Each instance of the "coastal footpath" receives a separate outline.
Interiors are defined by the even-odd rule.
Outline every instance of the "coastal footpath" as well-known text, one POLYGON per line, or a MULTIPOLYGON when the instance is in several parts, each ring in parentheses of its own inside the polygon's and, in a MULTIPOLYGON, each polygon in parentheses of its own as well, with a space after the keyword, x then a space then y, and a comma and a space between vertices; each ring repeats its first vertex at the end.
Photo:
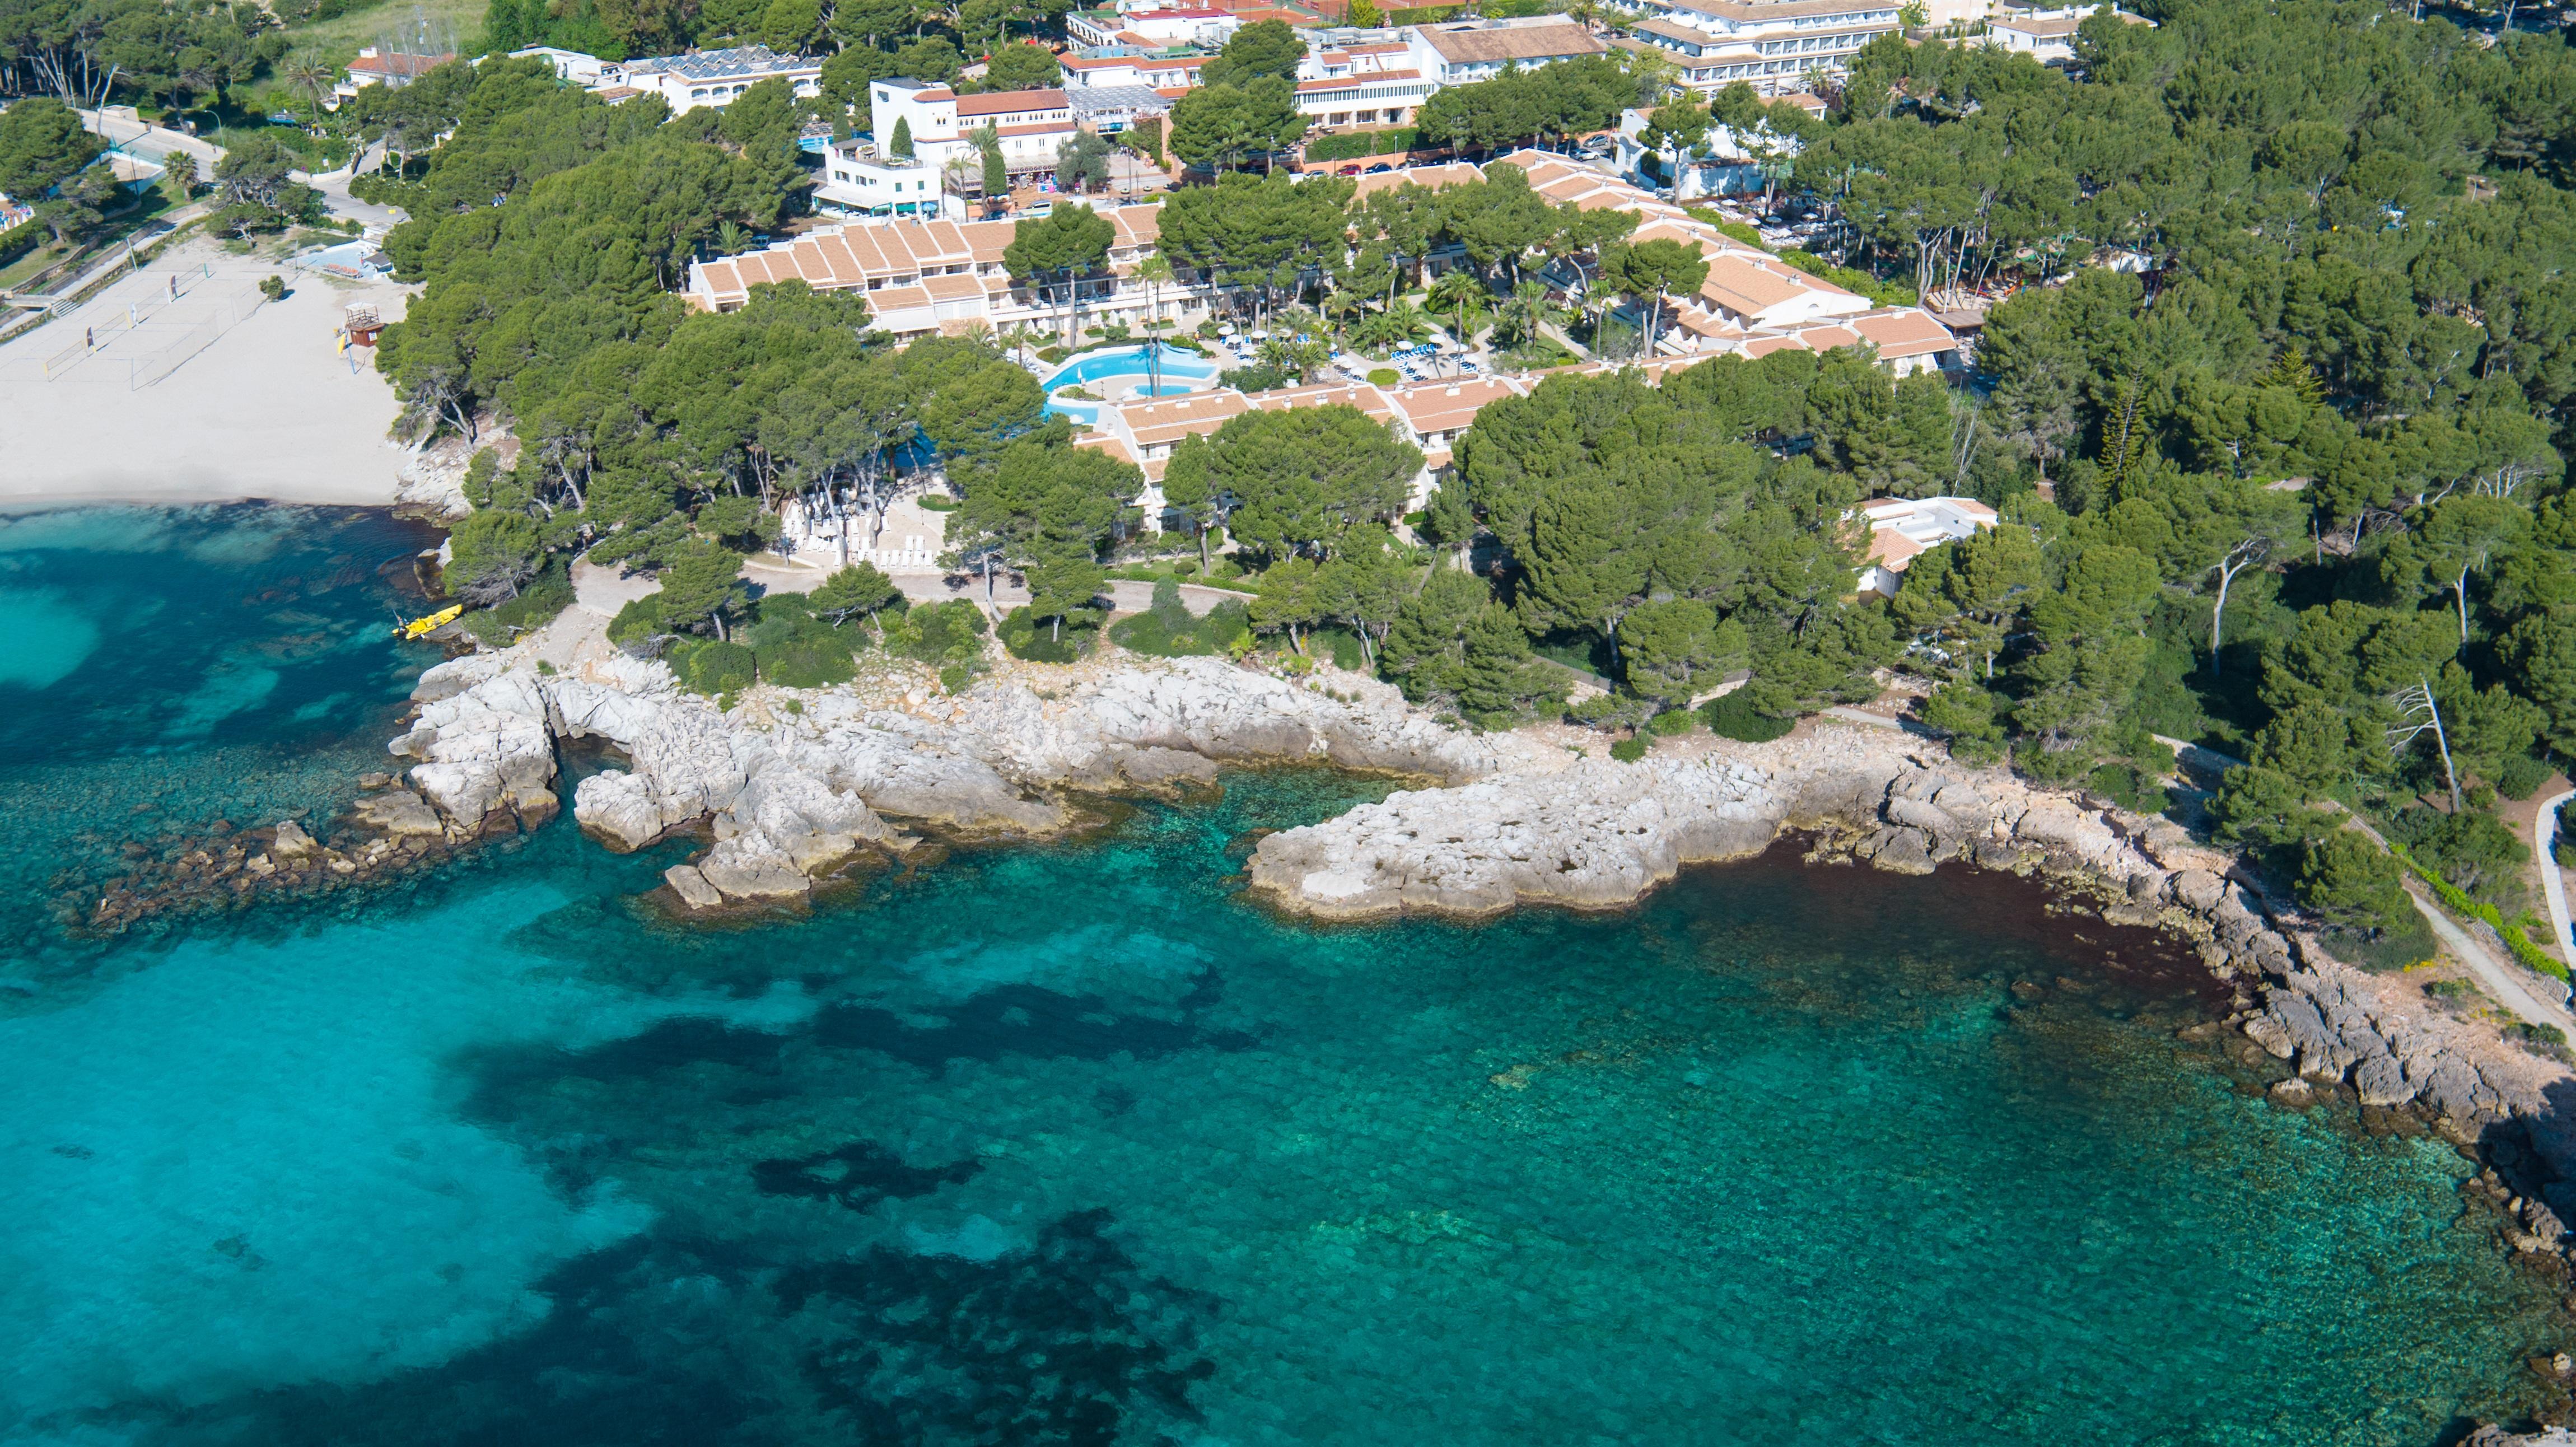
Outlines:
POLYGON ((681 908, 711 910, 802 895, 862 852, 905 853, 925 837, 1047 837, 1083 824, 1086 798, 1212 783, 1220 764, 1300 761, 1395 773, 1424 782, 1322 823, 1262 837, 1246 868, 1252 893, 1283 912, 1323 919, 1485 915, 1529 905, 1609 909, 1634 902, 1691 864, 1751 857, 1791 832, 1810 838, 1811 857, 1913 874, 1955 863, 2045 877, 2107 920, 2162 928, 2193 943, 2208 967, 2233 983, 2242 1043, 2294 1068, 2272 1091, 2287 1106, 2346 1090, 2364 1108, 2420 1107, 2488 1164, 2478 1183, 2510 1217, 2516 1250, 2556 1253, 2576 1212, 2576 1134, 2551 1097, 2576 1086, 2564 1068, 2503 1043, 2492 1026, 2430 1009, 2412 986, 2338 963, 2282 900, 2178 826, 1956 763, 1935 742, 1824 720, 1767 745, 1694 737, 1632 764, 1609 760, 1542 729, 1485 735, 1441 723, 1375 681, 1299 682, 1216 659, 1097 659, 1070 667, 1010 666, 955 697, 906 668, 831 690, 751 689, 729 710, 678 688, 666 666, 601 648, 561 667, 525 648, 456 658, 422 676, 413 725, 392 743, 420 797, 462 835, 553 810, 559 742, 595 739, 624 757, 573 788, 574 817, 607 846, 625 851, 698 830, 710 847, 665 877, 681 908))

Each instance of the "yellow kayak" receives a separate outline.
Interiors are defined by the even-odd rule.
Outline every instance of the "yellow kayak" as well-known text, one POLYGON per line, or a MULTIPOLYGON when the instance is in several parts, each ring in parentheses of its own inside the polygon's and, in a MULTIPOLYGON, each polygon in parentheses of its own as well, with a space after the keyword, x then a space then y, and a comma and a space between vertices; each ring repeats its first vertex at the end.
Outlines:
POLYGON ((428 615, 405 622, 397 623, 394 636, 403 641, 414 641, 456 620, 464 611, 462 605, 458 604, 428 615))

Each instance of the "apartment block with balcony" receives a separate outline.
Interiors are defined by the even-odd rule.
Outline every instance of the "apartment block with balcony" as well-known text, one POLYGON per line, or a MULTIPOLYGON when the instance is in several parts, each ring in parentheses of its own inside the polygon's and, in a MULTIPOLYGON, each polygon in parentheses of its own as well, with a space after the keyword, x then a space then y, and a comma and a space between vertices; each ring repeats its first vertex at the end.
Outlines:
POLYGON ((892 154, 898 127, 911 138, 912 159, 928 169, 935 184, 952 162, 967 162, 969 187, 980 187, 981 159, 971 134, 989 125, 998 138, 1006 168, 1015 175, 1053 169, 1060 149, 1079 129, 1065 91, 1055 88, 961 96, 950 87, 896 76, 870 84, 872 134, 878 165, 889 165, 902 159, 892 154))
POLYGON ((1810 72, 1837 77, 1846 73, 1851 56, 1872 39, 1901 30, 1896 0, 1645 0, 1648 17, 1627 26, 1636 40, 1680 56, 1685 84, 1696 90, 1711 91, 1741 82, 1768 96, 1796 91, 1810 72))

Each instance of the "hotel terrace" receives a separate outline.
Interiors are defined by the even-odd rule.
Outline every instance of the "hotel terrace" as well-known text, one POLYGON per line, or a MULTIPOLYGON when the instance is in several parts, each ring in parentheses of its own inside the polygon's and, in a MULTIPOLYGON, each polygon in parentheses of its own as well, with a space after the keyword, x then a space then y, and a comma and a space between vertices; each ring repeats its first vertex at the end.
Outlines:
MULTIPOLYGON (((1634 239, 1671 239, 1699 248, 1710 267, 1697 293, 1667 302, 1653 352, 1658 358, 1739 353, 1756 356, 1787 347, 1818 351, 1867 343, 1900 375, 1940 365, 1958 344, 1944 326, 1919 308, 1883 308, 1725 235, 1615 177, 1556 155, 1522 150, 1495 163, 1521 166, 1534 189, 1554 202, 1627 211, 1642 218, 1634 239)), ((866 290, 880 328, 900 338, 962 333, 978 322, 994 328, 1060 323, 1066 299, 1058 291, 1015 284, 1002 261, 1016 223, 888 219, 831 226, 744 255, 692 263, 684 293, 691 305, 717 312, 741 307, 752 286, 798 279, 819 290, 866 290)), ((1209 312, 1223 289, 1195 279, 1151 289, 1132 274, 1157 241, 1158 206, 1098 207, 1116 229, 1108 259, 1110 275, 1083 282, 1079 304, 1088 325, 1144 325, 1149 307, 1176 321, 1209 312)), ((1481 167, 1453 164, 1358 178, 1363 192, 1412 182, 1436 187, 1482 179, 1481 167)), ((1561 288, 1580 286, 1578 274, 1560 262, 1545 274, 1561 288)))
MULTIPOLYGON (((1492 164, 1516 164, 1551 201, 1638 214, 1638 239, 1668 238, 1697 248, 1709 263, 1707 279, 1691 296, 1667 299, 1652 361, 1629 366, 1657 385, 1672 371, 1720 356, 1867 346, 1898 375, 1938 367, 1955 356, 1956 339, 1936 318, 1918 308, 1884 308, 1745 245, 1603 172, 1548 154, 1523 150, 1492 164)), ((889 219, 833 226, 741 256, 692 263, 685 296, 697 308, 722 312, 743 306, 754 286, 798 280, 818 290, 864 290, 878 327, 900 339, 1027 325, 1050 332, 1064 325, 1066 302, 1048 289, 1015 283, 1003 262, 1016 223, 889 219)), ((1483 376, 1382 388, 1360 383, 1307 386, 1249 395, 1227 389, 1108 400, 1078 443, 1137 464, 1148 480, 1139 502, 1151 519, 1161 514, 1160 480, 1181 437, 1211 433, 1251 409, 1346 404, 1389 423, 1426 454, 1413 488, 1416 506, 1451 462, 1457 440, 1484 405, 1526 392, 1536 379, 1483 376)), ((1117 323, 1142 330, 1149 310, 1184 326, 1215 309, 1224 289, 1193 279, 1150 289, 1133 274, 1157 242, 1158 206, 1099 207, 1115 229, 1107 276, 1084 281, 1079 305, 1085 325, 1117 323)), ((1436 187, 1482 179, 1482 167, 1456 164, 1359 178, 1365 190, 1412 181, 1436 187)), ((1580 285, 1579 275, 1561 261, 1543 272, 1559 288, 1580 285)), ((1559 369, 1594 374, 1622 370, 1610 363, 1559 369)))

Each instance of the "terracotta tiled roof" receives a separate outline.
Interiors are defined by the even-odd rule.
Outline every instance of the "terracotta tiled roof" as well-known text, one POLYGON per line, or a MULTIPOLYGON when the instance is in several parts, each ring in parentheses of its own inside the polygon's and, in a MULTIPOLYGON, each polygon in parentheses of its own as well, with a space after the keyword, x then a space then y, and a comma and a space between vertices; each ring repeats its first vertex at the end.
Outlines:
POLYGON ((1432 49, 1454 65, 1536 60, 1606 53, 1607 47, 1582 26, 1573 23, 1497 26, 1471 22, 1420 27, 1418 32, 1432 49))
POLYGON ((1164 398, 1139 398, 1111 405, 1139 446, 1148 447, 1171 443, 1186 435, 1201 435, 1215 431, 1233 417, 1249 409, 1249 404, 1241 392, 1221 390, 1164 398))
POLYGON ((1505 397, 1519 395, 1519 389, 1505 378, 1481 377, 1447 382, 1430 382, 1388 391, 1388 397, 1418 436, 1450 432, 1467 426, 1484 406, 1505 397))
POLYGON ((363 56, 351 60, 346 67, 352 75, 365 74, 385 77, 412 78, 457 58, 453 53, 432 56, 408 55, 403 54, 363 56))
POLYGON ((1913 558, 1928 549, 1893 526, 1874 528, 1866 555, 1868 561, 1886 567, 1891 571, 1902 571, 1913 558))
POLYGON ((1246 399, 1252 408, 1268 411, 1286 410, 1297 407, 1336 405, 1352 406, 1381 422, 1394 421, 1398 414, 1390 399, 1376 387, 1365 384, 1327 384, 1278 389, 1249 394, 1246 399))
POLYGON ((1392 170, 1374 175, 1364 174, 1356 178, 1355 199, 1378 191, 1395 189, 1408 182, 1435 188, 1483 180, 1483 172, 1472 164, 1461 161, 1434 166, 1392 170))
POLYGON ((1959 345, 1954 335, 1934 317, 1916 308, 1887 308, 1845 318, 1845 325, 1874 344, 1883 358, 1922 356, 1952 350, 1959 345))
POLYGON ((980 94, 961 97, 957 99, 957 114, 961 117, 1058 110, 1066 109, 1069 103, 1063 89, 1038 89, 1020 91, 980 94))

